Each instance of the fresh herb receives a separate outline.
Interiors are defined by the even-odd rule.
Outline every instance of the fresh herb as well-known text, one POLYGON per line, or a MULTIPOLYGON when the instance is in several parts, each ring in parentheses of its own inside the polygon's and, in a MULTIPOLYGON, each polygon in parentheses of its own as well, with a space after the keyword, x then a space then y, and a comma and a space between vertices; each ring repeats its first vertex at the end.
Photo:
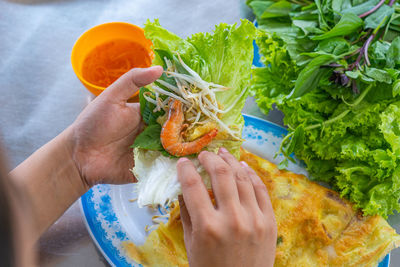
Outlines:
POLYGON ((157 118, 165 114, 164 110, 155 111, 156 107, 156 105, 146 100, 144 96, 146 94, 150 96, 150 97, 154 99, 154 95, 153 92, 148 89, 144 87, 142 87, 139 92, 139 98, 140 108, 142 116, 144 122, 148 125, 156 124, 157 122, 157 118))
POLYGON ((146 127, 142 133, 136 138, 134 143, 132 146, 132 148, 136 147, 151 150, 160 151, 164 150, 160 140, 161 126, 162 125, 155 123, 157 124, 152 124, 146 127))
POLYGON ((280 164, 279 168, 286 168, 293 154, 305 162, 312 179, 326 182, 356 204, 367 215, 378 214, 386 217, 395 210, 400 211, 399 199, 400 194, 400 5, 392 0, 316 0, 315 2, 302 0, 281 1, 247 0, 248 5, 254 10, 259 26, 256 42, 260 49, 265 67, 254 68, 251 90, 261 110, 267 114, 274 103, 285 114, 284 121, 290 131, 282 142, 281 151, 287 159, 280 164))

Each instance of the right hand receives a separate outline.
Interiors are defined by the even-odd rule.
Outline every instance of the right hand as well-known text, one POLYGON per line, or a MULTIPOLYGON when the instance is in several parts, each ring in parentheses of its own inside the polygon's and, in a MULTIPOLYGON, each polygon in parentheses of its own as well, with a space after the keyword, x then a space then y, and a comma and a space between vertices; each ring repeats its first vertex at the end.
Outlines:
POLYGON ((180 199, 181 218, 184 231, 184 239, 190 266, 195 267, 211 266, 220 267, 224 266, 235 267, 256 267, 273 266, 274 261, 277 236, 276 224, 272 207, 266 187, 254 171, 244 162, 239 162, 225 149, 220 149, 218 155, 203 150, 198 157, 200 162, 209 174, 211 179, 212 187, 216 202, 214 207, 205 186, 191 161, 183 157, 177 163, 178 177, 181 184, 183 195, 180 199))

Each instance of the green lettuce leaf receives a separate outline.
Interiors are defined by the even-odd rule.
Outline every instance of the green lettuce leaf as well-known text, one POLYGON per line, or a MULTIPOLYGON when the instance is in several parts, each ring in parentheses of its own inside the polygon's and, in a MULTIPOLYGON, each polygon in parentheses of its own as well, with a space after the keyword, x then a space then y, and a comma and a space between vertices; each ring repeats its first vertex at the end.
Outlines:
MULTIPOLYGON (((186 39, 181 38, 160 26, 158 19, 153 22, 147 21, 144 28, 146 36, 153 42, 153 48, 155 51, 163 51, 163 55, 170 54, 172 55, 178 53, 189 67, 199 74, 203 80, 226 86, 230 88, 229 90, 215 93, 217 100, 222 106, 227 107, 231 105, 240 97, 233 108, 222 116, 221 120, 229 126, 243 128, 244 122, 241 112, 248 94, 248 86, 250 79, 253 54, 253 41, 256 31, 254 25, 250 22, 246 20, 242 20, 240 25, 230 25, 223 23, 217 25, 212 33, 197 33, 186 39)), ((223 141, 219 140, 211 143, 207 149, 214 150, 221 146, 225 147, 238 157, 241 141, 223 141)), ((164 61, 160 53, 158 52, 153 62, 154 65, 164 65, 164 61)))
POLYGON ((262 55, 261 62, 267 67, 255 68, 252 71, 251 90, 251 94, 255 96, 255 99, 262 112, 266 114, 272 109, 272 103, 281 103, 291 91, 293 89, 295 82, 292 77, 297 76, 298 70, 297 66, 289 56, 289 52, 286 45, 284 45, 284 41, 275 35, 263 30, 258 30, 256 41, 262 55))
POLYGON ((388 106, 384 112, 380 116, 382 121, 379 127, 382 132, 384 137, 386 141, 390 144, 393 151, 395 153, 400 157, 400 120, 399 122, 400 114, 400 102, 392 104, 388 106))

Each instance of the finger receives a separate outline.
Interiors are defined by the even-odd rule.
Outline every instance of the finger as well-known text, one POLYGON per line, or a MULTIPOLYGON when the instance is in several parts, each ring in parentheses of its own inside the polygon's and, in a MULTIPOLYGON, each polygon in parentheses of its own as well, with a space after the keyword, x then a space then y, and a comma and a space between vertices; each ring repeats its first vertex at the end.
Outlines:
POLYGON ((178 179, 181 185, 183 197, 189 214, 191 219, 192 219, 192 223, 203 218, 213 212, 214 208, 206 188, 200 176, 196 170, 195 167, 191 161, 185 158, 180 158, 177 163, 178 179))
POLYGON ((242 161, 239 163, 241 163, 243 167, 247 172, 249 176, 253 186, 258 205, 262 212, 265 213, 273 212, 272 205, 270 198, 268 194, 268 191, 265 185, 261 180, 260 178, 255 172, 246 162, 242 161))
POLYGON ((191 239, 192 227, 192 226, 189 214, 185 203, 182 195, 179 195, 178 199, 179 201, 180 211, 180 215, 183 227, 184 233, 185 238, 191 239))
POLYGON ((147 68, 136 68, 132 69, 123 75, 105 90, 102 97, 108 97, 115 101, 126 101, 143 86, 147 85, 153 82, 161 76, 163 70, 161 66, 155 66, 147 68))
POLYGON ((140 104, 138 103, 126 103, 126 107, 130 108, 133 113, 134 111, 134 115, 132 116, 139 115, 140 118, 142 118, 140 111, 140 104))
POLYGON ((221 147, 218 154, 231 168, 234 174, 235 179, 237 187, 240 202, 244 206, 248 208, 258 208, 258 205, 254 190, 253 185, 247 172, 235 157, 231 154, 225 148, 221 147))
POLYGON ((203 151, 198 156, 200 162, 208 173, 210 175, 213 192, 216 200, 217 207, 231 207, 240 204, 239 199, 236 183, 234 179, 233 173, 229 165, 219 156, 211 152, 203 151))

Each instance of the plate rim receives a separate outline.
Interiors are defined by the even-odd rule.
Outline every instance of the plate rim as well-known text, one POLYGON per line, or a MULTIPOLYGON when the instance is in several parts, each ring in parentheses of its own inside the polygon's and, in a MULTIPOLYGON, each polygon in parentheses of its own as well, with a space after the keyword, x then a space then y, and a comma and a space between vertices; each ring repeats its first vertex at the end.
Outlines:
MULTIPOLYGON (((115 263, 109 258, 108 254, 104 251, 102 246, 99 243, 92 230, 92 229, 89 224, 87 217, 86 218, 87 215, 83 206, 83 195, 80 199, 79 204, 80 209, 83 219, 85 226, 89 234, 97 249, 101 252, 102 256, 106 259, 108 264, 109 264, 113 267, 116 267, 115 263)), ((87 193, 86 191, 85 195, 87 193)))
MULTIPOLYGON (((99 242, 97 236, 102 233, 98 233, 96 230, 96 227, 92 226, 90 222, 89 223, 89 218, 91 218, 89 211, 89 206, 87 202, 84 202, 84 199, 86 199, 92 190, 92 188, 86 192, 80 199, 79 204, 84 222, 84 223, 89 234, 96 247, 101 253, 103 257, 107 260, 107 263, 113 267, 117 267, 119 262, 115 262, 109 255, 104 247, 109 247, 109 245, 103 242, 99 242)), ((104 184, 100 186, 111 186, 108 184, 104 184)), ((97 220, 97 218, 92 218, 93 220, 97 220)))
POLYGON ((284 134, 288 133, 288 130, 284 127, 280 125, 262 118, 252 115, 244 113, 242 113, 243 118, 247 117, 247 118, 260 122, 261 124, 265 123, 269 124, 275 128, 280 131, 284 134))

